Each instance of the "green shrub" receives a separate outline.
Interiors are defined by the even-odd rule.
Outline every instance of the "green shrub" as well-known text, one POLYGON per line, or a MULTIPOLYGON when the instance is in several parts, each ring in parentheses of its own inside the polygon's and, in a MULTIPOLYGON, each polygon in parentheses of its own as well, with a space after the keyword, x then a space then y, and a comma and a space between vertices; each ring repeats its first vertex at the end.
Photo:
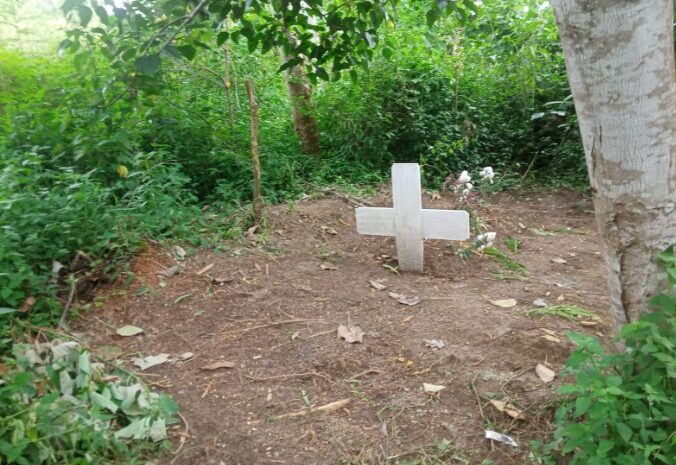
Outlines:
POLYGON ((109 371, 105 364, 95 362, 87 351, 81 349, 77 342, 55 341, 31 344, 14 344, 12 356, 4 358, 5 365, 9 371, 3 374, 3 381, 0 387, 0 458, 2 463, 24 465, 72 465, 139 464, 145 451, 154 450, 166 443, 167 425, 173 422, 178 407, 169 397, 151 392, 135 378, 120 370, 109 371))
POLYGON ((676 413, 676 295, 673 291, 676 280, 676 257, 671 249, 661 256, 665 263, 670 277, 671 291, 654 298, 652 302, 658 310, 640 318, 637 322, 625 325, 618 336, 626 349, 618 353, 606 353, 596 338, 574 333, 568 335, 578 346, 569 358, 564 373, 575 377, 575 384, 566 384, 559 389, 563 400, 555 415, 556 428, 553 441, 544 447, 544 454, 540 455, 538 446, 534 444, 540 463, 555 464, 558 456, 570 456, 570 465, 671 465, 676 455, 676 439, 674 425, 676 413))
MULTIPOLYGON (((17 308, 28 296, 49 297, 55 291, 50 283, 53 260, 67 265, 77 251, 81 250, 94 257, 113 258, 131 252, 141 245, 144 237, 185 237, 199 230, 201 218, 193 196, 186 187, 186 178, 178 172, 177 167, 169 168, 157 163, 148 169, 131 165, 129 177, 120 179, 110 186, 97 179, 95 170, 82 174, 65 167, 59 170, 43 168, 41 156, 34 153, 13 153, 4 159, 0 154, 0 223, 2 230, 0 237, 0 307, 17 308)), ((137 160, 137 164, 145 166, 150 156, 137 160)), ((36 309, 49 306, 45 301, 41 301, 36 309)))

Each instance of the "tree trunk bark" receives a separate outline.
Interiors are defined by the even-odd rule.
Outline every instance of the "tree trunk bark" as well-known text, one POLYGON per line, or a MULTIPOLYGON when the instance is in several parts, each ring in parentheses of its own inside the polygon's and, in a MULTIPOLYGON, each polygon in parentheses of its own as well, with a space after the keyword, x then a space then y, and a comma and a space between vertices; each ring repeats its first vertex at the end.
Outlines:
POLYGON ((673 16, 671 0, 554 0, 553 5, 561 37, 566 64, 582 137, 593 194, 598 229, 604 245, 604 256, 608 267, 611 309, 617 331, 625 324, 650 311, 649 300, 657 293, 666 288, 666 277, 655 261, 655 255, 676 242, 675 194, 676 180, 676 77, 672 26, 673 16))
POLYGON ((252 82, 248 78, 245 82, 248 98, 251 110, 251 147, 253 171, 253 213, 256 220, 260 220, 262 217, 263 208, 261 190, 261 184, 260 161, 258 139, 258 104, 255 96, 252 82))
MULTIPOLYGON (((316 120, 312 113, 312 88, 308 81, 303 70, 300 66, 294 66, 287 71, 286 80, 290 98, 294 128, 300 140, 303 153, 310 155, 319 155, 321 151, 318 125, 316 120)), ((288 59, 283 52, 280 52, 282 64, 288 59)))

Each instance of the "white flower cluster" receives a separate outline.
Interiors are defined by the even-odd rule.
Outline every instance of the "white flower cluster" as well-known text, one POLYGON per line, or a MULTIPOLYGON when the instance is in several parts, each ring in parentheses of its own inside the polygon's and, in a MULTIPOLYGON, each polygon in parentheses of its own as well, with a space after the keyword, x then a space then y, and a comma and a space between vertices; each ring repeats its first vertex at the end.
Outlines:
POLYGON ((489 167, 484 167, 480 172, 479 174, 482 179, 482 180, 486 181, 487 179, 491 184, 493 183, 493 179, 495 175, 494 171, 493 171, 492 167, 488 166, 489 167))
POLYGON ((473 188, 473 184, 471 182, 471 177, 468 172, 469 171, 463 170, 456 182, 455 192, 461 191, 461 194, 459 199, 460 203, 466 201, 470 193, 473 188))
POLYGON ((495 240, 496 236, 496 232, 487 232, 477 236, 476 241, 477 246, 478 250, 482 250, 486 247, 492 246, 495 240))

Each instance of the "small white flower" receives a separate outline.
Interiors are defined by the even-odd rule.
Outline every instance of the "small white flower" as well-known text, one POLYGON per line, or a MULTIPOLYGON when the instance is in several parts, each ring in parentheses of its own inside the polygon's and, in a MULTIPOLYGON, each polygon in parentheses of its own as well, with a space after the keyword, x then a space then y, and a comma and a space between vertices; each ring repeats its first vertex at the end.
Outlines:
POLYGON ((492 246, 492 245, 495 240, 496 236, 496 232, 487 232, 477 236, 476 241, 479 245, 478 250, 482 250, 486 247, 492 246))
POLYGON ((473 188, 473 184, 468 182, 468 183, 465 184, 465 189, 469 191, 471 191, 473 188))
POLYGON ((493 179, 495 175, 494 171, 493 171, 492 167, 488 166, 490 167, 484 167, 479 173, 481 177, 484 181, 488 180, 491 184, 493 183, 493 179))
POLYGON ((458 183, 456 184, 463 184, 471 182, 471 176, 467 173, 469 172, 465 170, 463 171, 462 171, 459 177, 456 182, 458 183))

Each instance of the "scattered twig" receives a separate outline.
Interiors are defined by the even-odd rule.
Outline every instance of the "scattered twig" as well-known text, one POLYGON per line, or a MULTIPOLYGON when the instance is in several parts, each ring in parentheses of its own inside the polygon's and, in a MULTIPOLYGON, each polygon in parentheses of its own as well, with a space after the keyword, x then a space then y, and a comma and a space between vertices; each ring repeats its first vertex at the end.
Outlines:
POLYGON ((257 377, 249 375, 243 375, 247 378, 253 381, 258 382, 262 382, 274 380, 278 380, 294 378, 298 378, 309 377, 311 376, 324 378, 330 382, 334 382, 327 375, 314 371, 313 372, 295 373, 297 374, 280 375, 265 377, 257 377))
POLYGON ((287 324, 301 323, 312 322, 325 322, 320 319, 302 319, 296 319, 284 320, 261 325, 254 326, 249 328, 239 329, 227 331, 222 331, 223 334, 237 333, 244 334, 251 331, 264 328, 284 325, 287 324))
POLYGON ((480 397, 476 389, 475 385, 475 381, 479 373, 475 373, 473 380, 470 382, 470 386, 476 398, 480 413, 481 416, 483 420, 485 420, 485 416, 484 415, 480 397))
POLYGON ((71 284, 70 291, 67 300, 65 304, 58 324, 56 329, 64 329, 67 316, 75 295, 76 286, 78 282, 78 279, 74 279, 71 284))
MULTIPOLYGON (((281 415, 273 417, 277 420, 286 418, 299 417, 306 416, 315 413, 332 413, 337 411, 345 407, 350 403, 350 399, 346 398, 341 400, 329 403, 318 407, 307 409, 302 410, 281 415)), ((258 420, 250 423, 254 424, 262 421, 258 420)))
POLYGON ((385 372, 379 370, 373 369, 368 369, 349 378, 345 379, 345 381, 350 381, 367 374, 381 374, 385 372))

